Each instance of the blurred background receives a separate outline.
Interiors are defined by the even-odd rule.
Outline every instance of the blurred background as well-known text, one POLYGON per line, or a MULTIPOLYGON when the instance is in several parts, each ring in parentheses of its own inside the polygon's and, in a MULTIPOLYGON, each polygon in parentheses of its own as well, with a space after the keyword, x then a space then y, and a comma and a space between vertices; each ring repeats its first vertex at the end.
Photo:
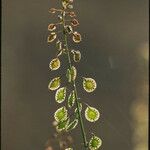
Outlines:
MULTIPOLYGON (((101 119, 94 125, 84 120, 87 132, 94 132, 103 140, 103 144, 100 150, 148 150, 148 60, 148 0, 85 0, 74 0, 74 9, 77 14, 80 25, 76 30, 81 33, 83 39, 80 45, 69 45, 75 48, 80 49, 82 54, 82 59, 80 63, 77 67, 80 76, 88 76, 96 79, 98 86, 96 91, 92 94, 88 94, 82 90, 80 83, 78 82, 78 89, 80 97, 86 102, 97 108, 101 111, 101 119)), ((47 28, 48 24, 57 22, 56 15, 53 16, 48 13, 49 8, 54 7, 59 8, 58 0, 47 0, 43 1, 39 0, 2 0, 2 56, 1 77, 2 81, 1 88, 1 150, 45 150, 48 142, 52 137, 55 132, 54 128, 52 124, 53 119, 53 115, 58 106, 55 102, 54 97, 54 93, 48 91, 47 86, 49 82, 57 73, 50 73, 48 66, 50 61, 54 56, 55 52, 55 48, 54 44, 48 45, 46 41, 48 33, 47 28)), ((71 135, 74 141, 73 145, 75 150, 82 150, 81 146, 80 127, 73 131, 71 135)), ((53 147, 58 144, 51 142, 53 147)), ((51 150, 50 146, 47 150, 51 150)), ((89 133, 88 138, 91 138, 89 133)))

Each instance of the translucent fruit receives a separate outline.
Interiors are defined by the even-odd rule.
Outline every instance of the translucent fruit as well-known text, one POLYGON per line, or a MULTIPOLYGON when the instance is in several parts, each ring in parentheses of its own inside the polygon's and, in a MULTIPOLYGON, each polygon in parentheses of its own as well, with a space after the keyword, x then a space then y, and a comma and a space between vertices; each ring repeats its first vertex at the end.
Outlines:
POLYGON ((55 77, 57 78, 52 79, 49 84, 48 86, 49 90, 53 90, 51 91, 58 89, 60 86, 60 77, 55 77))
POLYGON ((100 114, 98 110, 96 108, 92 107, 87 107, 85 111, 85 118, 90 122, 94 122, 98 120, 100 116, 100 114))
POLYGON ((96 150, 100 148, 102 144, 102 140, 98 137, 94 135, 90 140, 89 145, 89 149, 92 150, 96 150))
POLYGON ((52 70, 56 70, 59 69, 60 65, 60 61, 59 58, 54 58, 54 60, 53 58, 49 64, 49 68, 52 70))

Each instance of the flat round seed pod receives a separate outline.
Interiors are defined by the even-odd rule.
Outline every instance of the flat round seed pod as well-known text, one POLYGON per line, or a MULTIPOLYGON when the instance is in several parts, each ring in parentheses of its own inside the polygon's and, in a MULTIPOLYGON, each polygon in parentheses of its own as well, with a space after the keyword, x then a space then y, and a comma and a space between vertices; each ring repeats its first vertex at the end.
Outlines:
POLYGON ((81 59, 81 52, 78 50, 72 50, 71 52, 73 55, 73 59, 75 62, 79 62, 81 59))
POLYGON ((61 103, 65 100, 66 96, 66 87, 63 87, 61 88, 56 91, 55 98, 56 102, 61 103))
POLYGON ((78 32, 74 32, 73 35, 73 37, 72 38, 75 43, 77 43, 81 42, 82 39, 80 34, 78 32))
POLYGON ((55 32, 52 32, 47 38, 47 42, 50 43, 54 41, 55 40, 57 36, 55 32))
POLYGON ((70 94, 68 98, 68 107, 70 108, 74 106, 75 100, 75 94, 74 89, 70 94))
POLYGON ((83 87, 85 91, 90 93, 91 92, 92 92, 96 89, 97 85, 95 80, 91 78, 87 78, 83 77, 83 87))
POLYGON ((68 34, 71 34, 73 31, 72 27, 68 25, 67 26, 66 24, 65 29, 68 34))
POLYGON ((66 120, 68 115, 68 112, 65 106, 60 108, 55 112, 54 117, 57 122, 60 122, 66 120))
POLYGON ((71 75, 72 82, 73 81, 75 80, 77 75, 77 71, 75 67, 73 65, 70 71, 71 75))
POLYGON ((52 8, 48 11, 53 14, 56 13, 56 9, 54 8, 52 8))
POLYGON ((74 26, 78 26, 79 24, 79 23, 77 19, 73 19, 71 22, 71 25, 74 26))
POLYGON ((74 13, 73 11, 68 13, 70 17, 76 17, 75 11, 74 13))
POLYGON ((73 148, 67 148, 64 150, 73 150, 73 148))
POLYGON ((75 67, 73 66, 72 65, 71 69, 67 69, 66 77, 68 78, 68 82, 71 82, 75 80, 77 75, 77 71, 75 67))
POLYGON ((60 68, 60 62, 59 58, 54 58, 54 60, 53 58, 49 64, 49 68, 52 70, 56 70, 60 68))
POLYGON ((97 150, 101 147, 102 143, 102 140, 98 137, 94 135, 90 140, 89 143, 89 149, 92 150, 97 150))
POLYGON ((58 89, 60 86, 60 77, 55 77, 57 78, 52 79, 49 84, 48 87, 48 89, 53 91, 54 90, 58 89))
POLYGON ((98 120, 100 116, 100 114, 98 110, 96 108, 92 107, 87 107, 85 111, 85 118, 90 122, 94 122, 98 120))
POLYGON ((49 24, 48 26, 48 30, 51 31, 57 30, 56 29, 56 25, 54 24, 49 24))
POLYGON ((73 9, 73 5, 70 5, 70 4, 66 7, 69 9, 73 9))
POLYGON ((57 132, 58 131, 62 131, 66 129, 66 127, 69 123, 69 120, 71 119, 66 119, 66 120, 58 122, 57 126, 56 127, 57 132))
POLYGON ((58 51, 62 50, 62 42, 60 42, 59 39, 56 43, 56 47, 58 51))
POLYGON ((66 131, 70 131, 74 129, 78 124, 78 119, 73 120, 71 123, 70 122, 66 128, 66 131))

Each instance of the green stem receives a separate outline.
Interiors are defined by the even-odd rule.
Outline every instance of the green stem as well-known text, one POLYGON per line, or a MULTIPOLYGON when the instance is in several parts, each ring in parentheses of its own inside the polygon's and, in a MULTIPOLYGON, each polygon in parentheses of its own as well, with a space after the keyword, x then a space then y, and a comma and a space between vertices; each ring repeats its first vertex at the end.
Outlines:
MULTIPOLYGON (((87 142, 86 135, 83 122, 81 114, 79 107, 79 103, 78 98, 79 100, 76 86, 76 83, 74 79, 73 83, 75 94, 75 98, 76 100, 75 101, 76 105, 79 118, 79 121, 81 129, 82 136, 84 144, 84 148, 87 150, 88 149, 87 146, 87 142)), ((68 46, 68 42, 66 33, 65 31, 64 33, 64 39, 67 52, 68 59, 70 70, 72 67, 72 65, 70 56, 70 52, 68 46)), ((65 27, 66 23, 65 18, 63 15, 63 24, 64 32, 65 30, 65 27)))

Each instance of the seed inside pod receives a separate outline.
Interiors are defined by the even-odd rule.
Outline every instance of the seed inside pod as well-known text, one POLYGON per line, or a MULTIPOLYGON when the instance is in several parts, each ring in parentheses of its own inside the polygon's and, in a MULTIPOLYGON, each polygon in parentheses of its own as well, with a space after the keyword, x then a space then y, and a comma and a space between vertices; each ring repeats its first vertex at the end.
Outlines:
POLYGON ((49 32, 50 31, 54 31, 56 29, 56 25, 54 24, 49 24, 48 27, 49 32))

